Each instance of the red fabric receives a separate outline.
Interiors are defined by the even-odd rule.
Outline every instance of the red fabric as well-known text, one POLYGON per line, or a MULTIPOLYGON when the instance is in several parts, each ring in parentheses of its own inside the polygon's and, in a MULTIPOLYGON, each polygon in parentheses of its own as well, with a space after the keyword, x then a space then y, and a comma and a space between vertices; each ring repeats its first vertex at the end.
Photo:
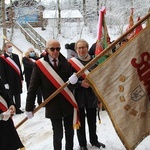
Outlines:
POLYGON ((96 45, 95 55, 96 55, 100 54, 103 50, 102 45, 101 47, 100 43, 97 42, 96 45))
MULTIPOLYGON (((61 86, 56 80, 53 75, 49 72, 48 71, 45 67, 41 62, 39 59, 37 62, 36 60, 36 63, 39 67, 49 80, 49 81, 53 83, 53 84, 57 89, 61 87, 61 86)), ((76 105, 68 94, 65 90, 62 90, 61 92, 64 97, 78 110, 78 106, 76 105)))
POLYGON ((3 112, 7 111, 7 107, 0 102, 0 108, 3 112))
MULTIPOLYGON (((137 34, 143 29, 142 24, 140 24, 135 30, 135 36, 137 34)), ((138 20, 136 21, 140 21, 140 16, 138 16, 138 20)))
POLYGON ((2 58, 15 70, 20 77, 20 73, 16 67, 7 59, 3 56, 0 56, 2 58))
MULTIPOLYGON (((68 61, 73 67, 73 69, 74 67, 77 72, 80 70, 82 69, 75 63, 75 62, 70 59, 68 61)), ((84 72, 81 76, 84 78, 82 79, 85 79, 86 75, 84 72)))

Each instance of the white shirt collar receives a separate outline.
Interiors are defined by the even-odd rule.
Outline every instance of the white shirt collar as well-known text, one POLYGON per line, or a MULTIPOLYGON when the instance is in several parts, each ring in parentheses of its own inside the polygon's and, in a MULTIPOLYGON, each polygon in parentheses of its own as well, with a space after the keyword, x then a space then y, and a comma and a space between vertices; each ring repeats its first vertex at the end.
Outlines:
POLYGON ((5 53, 9 56, 13 55, 12 54, 11 52, 11 54, 7 52, 5 53))
MULTIPOLYGON (((49 61, 53 64, 54 63, 53 60, 55 58, 53 58, 49 55, 48 54, 49 61)), ((57 65, 59 61, 57 57, 56 59, 57 61, 57 65)))

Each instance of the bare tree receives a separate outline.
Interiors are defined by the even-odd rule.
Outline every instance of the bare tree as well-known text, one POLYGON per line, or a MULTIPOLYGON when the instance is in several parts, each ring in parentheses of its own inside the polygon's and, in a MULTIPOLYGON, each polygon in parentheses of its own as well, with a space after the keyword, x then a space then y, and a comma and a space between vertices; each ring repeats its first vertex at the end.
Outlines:
POLYGON ((97 0, 97 17, 99 14, 99 8, 100 10, 99 6, 100 8, 99 0, 97 0))
MULTIPOLYGON (((5 13, 5 0, 2 0, 2 20, 3 24, 2 22, 3 26, 3 35, 6 37, 7 36, 6 31, 6 26, 5 13)), ((5 42, 5 40, 3 40, 3 45, 5 42)))
POLYGON ((61 15, 60 2, 61 1, 57 0, 57 4, 58 12, 58 34, 61 34, 61 15))
POLYGON ((86 2, 85 1, 87 0, 83 0, 83 14, 84 22, 85 26, 87 26, 86 15, 86 2))
POLYGON ((0 1, 0 26, 2 23, 2 1, 0 1))

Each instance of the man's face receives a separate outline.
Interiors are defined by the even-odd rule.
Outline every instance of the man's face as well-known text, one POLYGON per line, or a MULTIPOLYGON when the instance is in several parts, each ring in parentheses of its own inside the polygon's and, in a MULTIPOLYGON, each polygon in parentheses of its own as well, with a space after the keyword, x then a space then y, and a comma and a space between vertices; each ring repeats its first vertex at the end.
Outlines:
POLYGON ((60 48, 60 43, 59 42, 55 40, 51 40, 50 42, 49 40, 46 46, 46 50, 49 55, 53 58, 58 58, 60 52, 61 46, 60 48))
POLYGON ((5 46, 4 50, 7 52, 8 52, 8 49, 13 47, 12 46, 10 43, 7 43, 5 46))
POLYGON ((10 53, 12 52, 12 45, 9 43, 7 43, 4 48, 5 52, 10 53))

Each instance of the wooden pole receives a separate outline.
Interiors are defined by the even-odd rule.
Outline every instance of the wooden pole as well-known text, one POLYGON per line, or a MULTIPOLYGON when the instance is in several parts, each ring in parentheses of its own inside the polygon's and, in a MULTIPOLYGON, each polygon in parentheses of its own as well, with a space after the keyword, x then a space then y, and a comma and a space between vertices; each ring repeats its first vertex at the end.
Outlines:
MULTIPOLYGON (((107 51, 111 49, 119 42, 124 38, 137 27, 143 22, 150 17, 150 13, 144 17, 131 28, 121 36, 117 39, 104 50, 101 52, 103 53, 101 53, 91 60, 86 66, 76 73, 76 74, 78 77, 82 75, 86 69, 87 70, 89 68, 98 61, 99 58, 104 55, 107 51)), ((68 81, 65 83, 59 88, 51 95, 42 103, 34 110, 33 109, 33 114, 34 114, 44 106, 53 98, 63 90, 69 83, 69 81, 68 81)), ((27 120, 29 119, 26 116, 21 122, 16 125, 16 129, 20 126, 27 120)))

